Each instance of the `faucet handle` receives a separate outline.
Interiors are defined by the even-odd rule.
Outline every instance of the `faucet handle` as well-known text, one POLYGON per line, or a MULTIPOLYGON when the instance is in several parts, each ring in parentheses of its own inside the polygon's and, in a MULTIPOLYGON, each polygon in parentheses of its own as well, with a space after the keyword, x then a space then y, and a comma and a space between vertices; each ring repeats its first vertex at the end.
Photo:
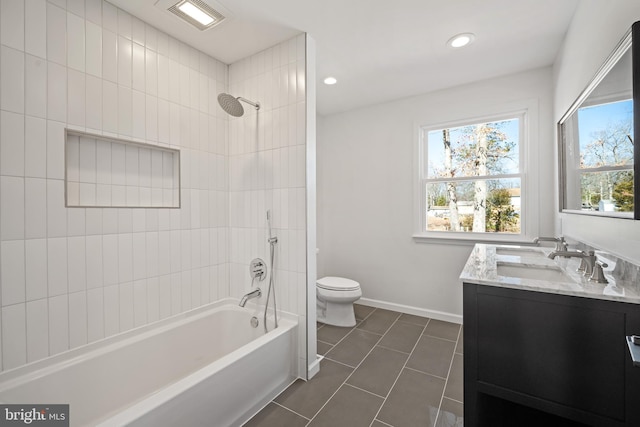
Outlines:
POLYGON ((568 249, 568 245, 564 237, 562 236, 561 236, 556 243, 556 250, 565 251, 569 250, 568 249))
MULTIPOLYGON (((586 269, 587 271, 588 264, 585 257, 581 257, 580 264, 576 271, 580 273, 585 274, 586 269)), ((578 251, 581 252, 585 255, 588 255, 582 251, 578 251)))
POLYGON ((588 275, 592 274, 593 269, 590 265, 594 264, 597 259, 595 256, 595 252, 591 250, 587 251, 578 250, 578 252, 584 255, 581 258, 580 264, 576 271, 581 273, 584 275, 588 275))
POLYGON ((597 259, 594 265, 593 271, 588 281, 593 281, 597 283, 605 284, 609 282, 605 277, 603 269, 609 265, 597 259))

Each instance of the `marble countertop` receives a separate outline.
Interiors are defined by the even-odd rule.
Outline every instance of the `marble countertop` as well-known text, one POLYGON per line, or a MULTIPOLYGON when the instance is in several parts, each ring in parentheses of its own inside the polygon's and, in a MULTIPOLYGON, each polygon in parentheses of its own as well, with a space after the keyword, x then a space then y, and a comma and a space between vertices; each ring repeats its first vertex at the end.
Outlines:
POLYGON ((462 282, 508 288, 590 298, 640 304, 640 290, 636 280, 631 281, 614 275, 616 259, 597 257, 609 265, 604 270, 605 276, 610 283, 601 284, 590 281, 576 270, 580 263, 580 258, 567 258, 557 257, 553 260, 546 257, 553 249, 551 248, 528 246, 476 244, 460 276, 462 282), (540 271, 540 276, 550 276, 551 280, 546 280, 509 276, 511 270, 517 276, 519 269, 529 271, 536 275, 536 271, 540 271))

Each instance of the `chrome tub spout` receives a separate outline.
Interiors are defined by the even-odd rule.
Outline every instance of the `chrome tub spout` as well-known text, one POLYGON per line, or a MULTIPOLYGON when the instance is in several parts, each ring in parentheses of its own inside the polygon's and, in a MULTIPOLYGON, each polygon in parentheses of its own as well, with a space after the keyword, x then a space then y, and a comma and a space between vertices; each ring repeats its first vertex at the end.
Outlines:
POLYGON ((240 301, 239 304, 240 307, 244 307, 246 303, 249 299, 257 298, 261 296, 261 292, 260 288, 255 289, 255 290, 244 295, 240 301))

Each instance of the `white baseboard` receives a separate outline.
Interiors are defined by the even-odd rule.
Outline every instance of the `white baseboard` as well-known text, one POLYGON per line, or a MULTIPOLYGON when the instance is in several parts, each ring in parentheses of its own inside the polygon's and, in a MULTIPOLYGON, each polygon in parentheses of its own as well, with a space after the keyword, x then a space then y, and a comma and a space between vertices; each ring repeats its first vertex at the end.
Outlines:
POLYGON ((434 310, 430 310, 416 307, 393 303, 386 302, 367 298, 362 298, 355 302, 357 304, 361 304, 367 306, 391 310, 403 313, 425 317, 459 324, 463 324, 463 317, 460 315, 444 312, 434 310))
POLYGON ((307 380, 309 380, 312 378, 319 372, 320 368, 320 363, 324 357, 325 356, 317 355, 316 359, 308 365, 308 375, 307 380))

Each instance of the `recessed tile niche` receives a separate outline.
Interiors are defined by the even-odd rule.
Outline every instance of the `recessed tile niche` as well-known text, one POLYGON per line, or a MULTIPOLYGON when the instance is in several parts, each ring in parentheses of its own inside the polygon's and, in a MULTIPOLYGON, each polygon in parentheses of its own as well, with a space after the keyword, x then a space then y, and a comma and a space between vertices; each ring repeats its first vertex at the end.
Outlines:
POLYGON ((66 129, 65 134, 65 198, 67 207, 127 207, 150 208, 180 208, 180 154, 178 150, 66 129))

